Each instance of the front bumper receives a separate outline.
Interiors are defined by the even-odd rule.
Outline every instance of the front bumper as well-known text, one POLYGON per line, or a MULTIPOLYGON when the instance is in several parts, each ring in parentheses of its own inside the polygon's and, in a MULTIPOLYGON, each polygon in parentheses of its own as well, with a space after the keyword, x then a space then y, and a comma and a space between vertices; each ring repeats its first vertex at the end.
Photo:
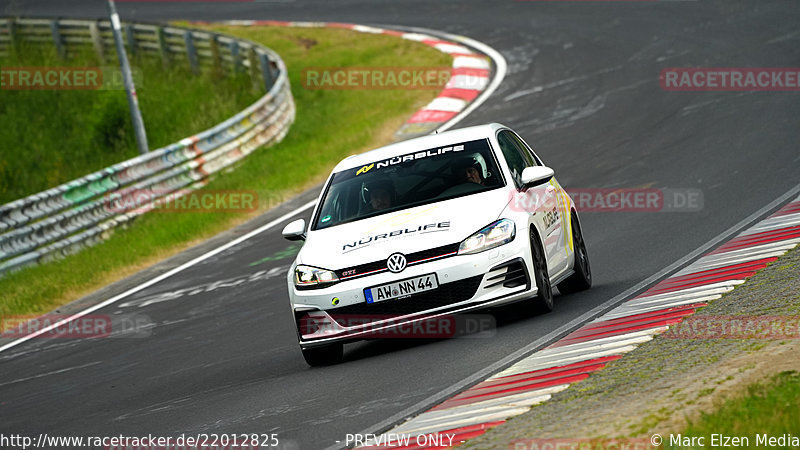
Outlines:
POLYGON ((306 348, 338 342, 385 336, 386 331, 446 316, 517 301, 535 293, 536 288, 527 268, 531 267, 529 250, 518 239, 501 247, 472 255, 457 255, 409 267, 399 274, 383 273, 340 282, 326 288, 311 290, 296 290, 292 284, 289 288, 300 345, 306 348), (402 298, 367 304, 363 289, 435 272, 439 285, 437 289, 402 298))

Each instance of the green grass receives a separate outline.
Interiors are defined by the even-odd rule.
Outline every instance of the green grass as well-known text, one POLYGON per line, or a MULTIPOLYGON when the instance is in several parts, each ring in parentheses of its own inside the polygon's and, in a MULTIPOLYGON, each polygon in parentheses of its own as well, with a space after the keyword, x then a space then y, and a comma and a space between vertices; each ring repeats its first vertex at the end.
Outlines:
MULTIPOLYGON (((285 140, 276 146, 256 151, 239 164, 235 171, 220 174, 206 189, 249 189, 258 192, 262 211, 273 203, 324 180, 332 167, 342 158, 389 142, 394 131, 418 108, 430 101, 437 93, 429 90, 317 91, 302 88, 300 77, 303 68, 309 66, 387 66, 410 65, 429 66, 450 65, 450 57, 421 44, 389 36, 361 34, 347 30, 335 29, 245 28, 217 27, 221 31, 264 43, 282 56, 288 67, 297 108, 296 120, 285 140)), ((253 215, 208 212, 204 213, 153 213, 139 218, 130 229, 115 233, 109 241, 62 260, 10 274, 0 280, 0 314, 24 314, 48 311, 157 261, 188 246, 245 220, 253 215)), ((253 261, 243 261, 244 270, 253 261)))
MULTIPOLYGON (((0 95, 0 137, 4 150, 0 155, 0 205, 44 190, 138 155, 125 92, 121 90, 3 90, 0 95)), ((137 73, 137 92, 151 150, 159 148, 216 125, 257 100, 264 93, 255 91, 247 75, 222 78, 206 73, 196 76, 191 73, 186 63, 175 62, 165 68, 159 58, 132 58, 131 65, 137 73)), ((103 63, 91 50, 77 51, 66 60, 59 59, 51 45, 38 46, 26 45, 8 57, 0 59, 0 67, 116 67, 116 54, 103 63)))
MULTIPOLYGON (((705 448, 710 447, 712 433, 729 436, 748 437, 749 443, 748 448, 757 448, 756 434, 778 437, 788 433, 798 436, 798 429, 800 429, 800 374, 793 371, 779 374, 765 383, 751 385, 743 396, 728 399, 714 412, 702 415, 699 420, 690 423, 681 437, 704 437, 705 448)), ((758 447, 765 447, 762 442, 758 447)))

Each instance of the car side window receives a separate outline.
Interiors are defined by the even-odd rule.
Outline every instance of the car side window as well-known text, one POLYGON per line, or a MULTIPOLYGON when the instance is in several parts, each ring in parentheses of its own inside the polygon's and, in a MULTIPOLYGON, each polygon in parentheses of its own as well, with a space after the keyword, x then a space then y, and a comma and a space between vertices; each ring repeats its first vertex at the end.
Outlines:
POLYGON ((515 142, 525 156, 530 166, 540 166, 544 164, 541 161, 535 154, 531 148, 515 133, 511 133, 515 142))
POLYGON ((509 166, 513 180, 517 188, 522 188, 521 174, 525 167, 537 165, 528 151, 520 147, 520 145, 514 137, 512 133, 507 130, 502 130, 498 135, 498 141, 502 152, 509 166))

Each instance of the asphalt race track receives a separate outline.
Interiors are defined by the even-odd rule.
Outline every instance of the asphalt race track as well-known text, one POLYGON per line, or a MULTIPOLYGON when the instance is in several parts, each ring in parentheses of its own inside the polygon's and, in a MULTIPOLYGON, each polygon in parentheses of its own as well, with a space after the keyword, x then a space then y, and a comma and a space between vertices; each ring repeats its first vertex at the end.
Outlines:
MULTIPOLYGON (((557 298, 554 313, 522 319, 513 309, 497 311, 497 332, 490 338, 471 337, 427 342, 401 340, 364 342, 346 346, 344 364, 311 370, 298 350, 286 296, 285 271, 297 247, 279 237, 282 224, 97 313, 138 317, 152 325, 142 336, 79 340, 35 339, 0 354, 0 432, 30 435, 123 436, 213 433, 276 433, 285 448, 317 449, 337 445, 347 434, 360 432, 468 377, 666 267, 792 188, 800 179, 800 95, 796 92, 674 92, 662 90, 657 77, 664 67, 800 67, 800 3, 780 1, 496 1, 287 1, 229 3, 118 3, 118 10, 125 21, 261 19, 351 22, 366 24, 415 26, 464 35, 485 43, 502 53, 509 64, 509 74, 494 95, 459 126, 498 121, 510 126, 528 140, 567 188, 642 188, 699 189, 703 194, 703 209, 693 212, 584 213, 581 218, 596 281, 591 291, 557 298)), ((98 0, 3 1, 0 6, 3 15, 78 17, 104 16, 105 2, 98 0)), ((316 191, 293 203, 299 206, 315 196, 316 191)))

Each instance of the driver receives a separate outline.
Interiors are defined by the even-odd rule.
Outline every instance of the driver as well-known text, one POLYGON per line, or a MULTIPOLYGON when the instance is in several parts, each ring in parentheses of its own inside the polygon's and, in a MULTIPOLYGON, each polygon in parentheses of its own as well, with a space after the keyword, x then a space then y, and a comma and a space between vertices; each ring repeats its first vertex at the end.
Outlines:
POLYGON ((488 176, 484 159, 478 152, 472 155, 464 157, 455 164, 454 172, 459 182, 466 182, 484 185, 488 176))
POLYGON ((374 211, 379 211, 384 210, 393 206, 395 193, 393 183, 387 179, 381 179, 370 182, 364 186, 364 199, 374 211))

